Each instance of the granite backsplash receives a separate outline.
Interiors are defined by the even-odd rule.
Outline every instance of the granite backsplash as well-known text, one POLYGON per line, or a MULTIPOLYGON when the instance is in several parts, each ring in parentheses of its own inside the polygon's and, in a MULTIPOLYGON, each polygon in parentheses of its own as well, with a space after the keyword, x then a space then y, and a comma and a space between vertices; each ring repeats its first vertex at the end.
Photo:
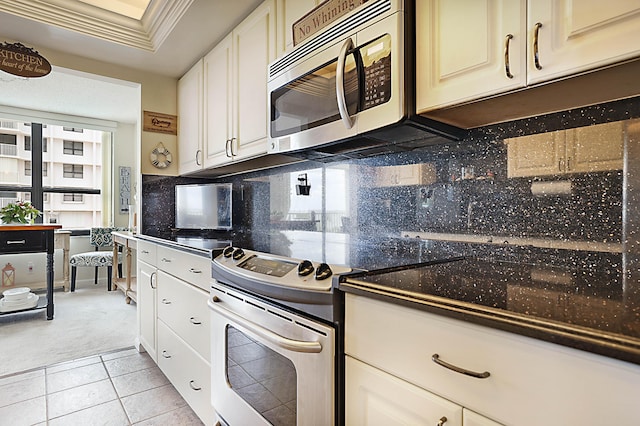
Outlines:
MULTIPOLYGON (((508 177, 506 138, 631 119, 640 117, 640 97, 475 129, 462 142, 416 149, 412 151, 332 163, 308 161, 266 170, 207 180, 181 177, 143 176, 141 232, 150 235, 164 234, 174 227, 175 215, 174 187, 178 184, 198 182, 233 182, 233 220, 235 233, 272 234, 282 231, 301 231, 323 233, 344 233, 359 241, 370 241, 374 253, 382 247, 379 242, 402 238, 408 232, 455 236, 458 241, 446 247, 450 252, 508 261, 521 260, 531 264, 570 265, 580 268, 602 265, 619 267, 623 256, 625 235, 631 227, 623 221, 625 209, 633 200, 626 199, 626 177, 640 162, 626 160, 625 171, 616 169, 587 173, 572 173, 535 177, 508 177), (409 166, 431 177, 395 184, 381 180, 381 169, 391 166, 409 166), (608 249, 566 251, 566 242, 595 242, 608 249), (539 195, 531 186, 549 183, 566 189, 550 195, 539 195), (465 236, 500 238, 502 244, 460 242, 465 236), (548 242, 548 247, 532 247, 527 244, 510 244, 509 239, 531 239, 548 242), (306 177, 310 195, 300 195, 298 186, 306 177), (554 247, 554 241, 563 243, 565 248, 554 247)), ((430 242, 406 242, 422 251, 428 251, 430 242)), ((396 250, 394 254, 402 258, 402 250, 396 250)))

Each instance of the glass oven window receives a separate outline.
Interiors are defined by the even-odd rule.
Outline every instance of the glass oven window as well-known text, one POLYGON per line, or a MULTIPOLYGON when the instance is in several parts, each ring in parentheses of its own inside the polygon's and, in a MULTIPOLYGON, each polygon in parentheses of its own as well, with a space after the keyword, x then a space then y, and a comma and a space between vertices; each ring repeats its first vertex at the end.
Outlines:
POLYGON ((297 373, 295 367, 291 361, 248 336, 229 324, 226 328, 227 353, 226 360, 227 381, 232 389, 236 393, 268 421, 274 425, 292 426, 296 424, 297 373))
MULTIPOLYGON (((336 59, 301 77, 271 92, 271 137, 283 136, 323 125, 340 119, 336 95, 336 79, 337 63, 336 59)), ((359 81, 355 53, 351 53, 346 56, 344 85, 347 107, 350 115, 356 114, 358 110, 359 98, 359 81)))

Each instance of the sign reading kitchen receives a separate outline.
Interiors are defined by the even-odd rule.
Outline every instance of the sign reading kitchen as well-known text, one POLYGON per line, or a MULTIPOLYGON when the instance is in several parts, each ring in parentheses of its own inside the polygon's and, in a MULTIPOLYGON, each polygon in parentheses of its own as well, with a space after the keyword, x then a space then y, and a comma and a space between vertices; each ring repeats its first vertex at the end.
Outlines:
POLYGON ((294 46, 306 39, 335 21, 342 16, 350 12, 369 0, 326 0, 293 24, 293 42, 294 46))
POLYGON ((5 42, 0 45, 0 70, 4 71, 8 73, 22 77, 42 77, 48 75, 51 71, 51 65, 46 58, 42 56, 36 51, 20 43, 9 43, 5 42))

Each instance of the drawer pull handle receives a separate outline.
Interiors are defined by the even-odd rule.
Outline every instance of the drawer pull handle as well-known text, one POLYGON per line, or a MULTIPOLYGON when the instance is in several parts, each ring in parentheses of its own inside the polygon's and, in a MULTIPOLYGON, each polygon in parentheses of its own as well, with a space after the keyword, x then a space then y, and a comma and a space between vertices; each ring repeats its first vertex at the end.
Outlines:
POLYGON ((162 303, 166 305, 172 304, 171 303, 171 301, 167 300, 168 299, 163 298, 161 302, 162 303))
POLYGON ((149 254, 149 251, 145 250, 141 250, 141 253, 144 254, 149 254))
POLYGON ((189 272, 196 274, 198 274, 202 273, 202 271, 198 269, 192 268, 191 269, 190 267, 189 272))
POLYGON ((171 358, 171 354, 170 356, 165 349, 164 351, 163 349, 162 354, 163 357, 168 359, 171 358))
POLYGON ((432 354, 432 361, 441 366, 461 374, 467 375, 476 378, 484 379, 489 377, 490 373, 487 371, 480 373, 458 367, 441 360, 438 354, 432 354))
POLYGON ((156 280, 157 273, 154 270, 150 276, 150 286, 152 289, 156 289, 156 285, 154 285, 154 283, 156 280))
POLYGON ((25 244, 26 242, 26 240, 22 239, 24 240, 7 241, 8 246, 9 245, 14 244, 25 244))
POLYGON ((190 317, 190 322, 195 325, 200 325, 203 323, 201 322, 196 320, 195 317, 190 317))
POLYGON ((171 259, 165 258, 164 257, 160 260, 163 262, 167 263, 171 263, 172 261, 171 259))
POLYGON ((195 381, 193 380, 192 379, 189 383, 190 387, 195 391, 199 391, 203 388, 199 387, 198 387, 194 385, 195 381))
POLYGON ((437 426, 444 426, 448 419, 446 419, 448 418, 444 416, 440 418, 437 424, 437 426))

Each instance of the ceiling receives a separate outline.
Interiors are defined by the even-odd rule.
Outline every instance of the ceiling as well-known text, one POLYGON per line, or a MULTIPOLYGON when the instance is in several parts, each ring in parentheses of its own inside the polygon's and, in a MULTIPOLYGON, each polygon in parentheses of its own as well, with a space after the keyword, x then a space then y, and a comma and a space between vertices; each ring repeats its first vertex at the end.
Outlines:
MULTIPOLYGON (((181 76, 259 4, 261 0, 0 0, 0 41, 17 41, 36 50, 49 49, 176 78, 181 76)), ((65 73, 55 67, 51 74, 39 79, 22 79, 0 71, 0 83, 3 91, 0 103, 4 105, 95 118, 124 122, 136 122, 139 118, 139 112, 127 111, 122 100, 132 96, 139 101, 139 89, 126 83, 100 78, 94 81, 92 76, 65 73)))

